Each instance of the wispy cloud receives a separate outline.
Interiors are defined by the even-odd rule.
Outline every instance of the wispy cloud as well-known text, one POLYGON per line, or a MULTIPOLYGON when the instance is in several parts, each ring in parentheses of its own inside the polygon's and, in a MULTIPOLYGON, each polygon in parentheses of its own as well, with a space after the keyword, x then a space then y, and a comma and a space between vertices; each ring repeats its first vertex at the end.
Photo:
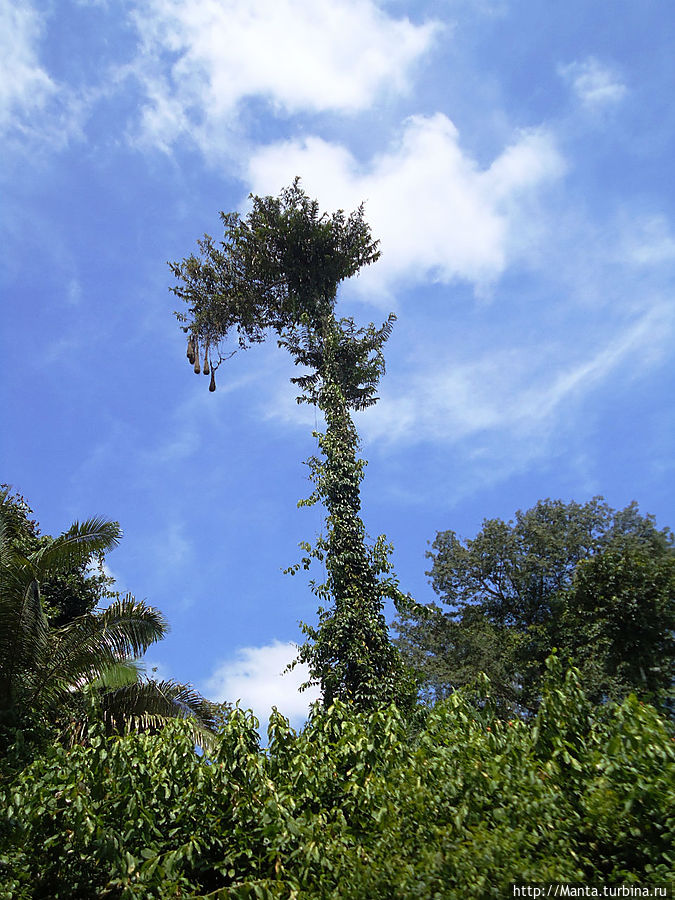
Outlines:
POLYGON ((0 132, 10 141, 37 141, 57 148, 65 145, 71 136, 80 130, 84 100, 52 78, 40 59, 40 45, 45 29, 45 20, 28 1, 18 4, 8 0, 0 0, 0 132))
POLYGON ((635 360, 634 372, 658 359, 673 331, 673 310, 660 304, 583 353, 572 351, 568 340, 536 346, 522 345, 485 355, 482 359, 441 364, 430 357, 420 363, 418 371, 384 383, 381 401, 363 417, 359 427, 369 441, 415 443, 430 441, 454 443, 483 434, 500 446, 505 434, 526 439, 532 434, 550 428, 566 405, 581 399, 604 382, 631 359, 635 360))
POLYGON ((501 274, 507 265, 512 231, 518 219, 518 198, 540 187, 543 183, 560 177, 566 167, 551 135, 541 129, 522 133, 485 169, 462 149, 457 128, 443 113, 428 117, 416 116, 407 120, 397 143, 362 166, 347 148, 315 137, 278 143, 262 148, 252 156, 248 170, 254 193, 275 193, 300 172, 309 194, 320 196, 325 207, 355 207, 365 198, 368 221, 381 241, 383 256, 378 265, 364 272, 355 284, 357 290, 388 294, 404 282, 470 280, 481 292, 501 274))
POLYGON ((193 559, 194 555, 193 543, 185 535, 185 525, 181 522, 174 521, 167 523, 164 532, 160 535, 161 543, 161 556, 163 564, 169 568, 183 566, 193 559))
POLYGON ((577 61, 559 67, 559 73, 568 82, 583 105, 588 108, 594 110, 617 103, 625 96, 627 88, 620 78, 612 68, 603 64, 594 57, 590 57, 584 60, 577 61))
POLYGON ((626 231, 620 247, 621 256, 642 267, 652 267, 675 262, 675 237, 667 219, 663 215, 641 216, 632 221, 630 231, 626 231))
MULTIPOLYGON (((436 340, 428 340, 383 380, 378 404, 356 417, 358 430, 364 441, 366 457, 375 454, 388 466, 393 477, 382 484, 379 490, 409 506, 429 501, 429 483, 413 469, 399 468, 410 452, 437 459, 433 493, 440 491, 448 504, 540 465, 547 465, 564 452, 566 467, 578 467, 575 457, 584 458, 575 438, 581 421, 593 429, 593 396, 600 397, 660 366, 672 343, 675 315, 671 305, 657 298, 646 312, 620 321, 585 328, 572 309, 572 317, 558 337, 533 343, 514 333, 477 356, 470 346, 463 350, 451 342, 451 325, 440 322, 436 340)), ((267 413, 285 424, 306 429, 307 423, 295 415, 288 391, 285 402, 269 404, 267 413)), ((594 483, 589 492, 598 491, 599 485, 594 483)))
POLYGON ((20 118, 41 109, 58 91, 57 86, 39 62, 38 45, 42 30, 40 19, 29 3, 18 5, 8 0, 0 0, 0 124, 5 128, 15 116, 20 118))
POLYGON ((283 671, 298 653, 295 643, 275 640, 268 645, 240 647, 235 656, 219 665, 205 684, 204 693, 215 701, 241 702, 242 708, 251 708, 264 726, 273 706, 298 726, 307 716, 309 705, 319 697, 318 689, 308 689, 301 693, 299 689, 301 684, 308 679, 307 667, 299 665, 289 672, 283 671))
POLYGON ((429 46, 438 27, 435 23, 416 25, 406 18, 394 18, 370 0, 254 0, 248 3, 207 0, 152 0, 132 15, 141 39, 141 51, 133 68, 145 92, 140 133, 144 140, 167 149, 178 136, 189 136, 207 153, 226 145, 240 102, 256 96, 269 102, 272 110, 284 115, 302 112, 335 111, 348 114, 368 108, 381 93, 406 91, 410 67, 429 46))

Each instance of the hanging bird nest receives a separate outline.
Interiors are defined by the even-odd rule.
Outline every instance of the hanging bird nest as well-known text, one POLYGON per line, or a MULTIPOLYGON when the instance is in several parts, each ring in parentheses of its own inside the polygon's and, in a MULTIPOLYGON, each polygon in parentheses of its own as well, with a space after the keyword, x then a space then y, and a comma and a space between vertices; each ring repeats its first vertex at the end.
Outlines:
MULTIPOLYGON (((186 356, 195 373, 210 376, 209 391, 213 393, 216 389, 215 371, 223 361, 232 357, 236 351, 232 351, 224 357, 218 352, 218 360, 214 363, 211 352, 211 340, 206 338, 203 354, 203 362, 200 354, 199 339, 195 334, 189 333, 187 341, 187 349, 186 356)), ((185 332, 189 329, 183 328, 185 332)))

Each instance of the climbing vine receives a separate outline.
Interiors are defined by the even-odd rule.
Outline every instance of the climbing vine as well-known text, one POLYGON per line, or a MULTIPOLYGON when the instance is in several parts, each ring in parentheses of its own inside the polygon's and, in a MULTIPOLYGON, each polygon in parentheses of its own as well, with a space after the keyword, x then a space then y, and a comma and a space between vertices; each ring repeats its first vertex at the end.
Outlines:
POLYGON ((361 207, 347 217, 343 211, 320 214, 317 201, 308 198, 297 179, 277 197, 252 197, 252 211, 243 219, 235 213, 221 214, 226 234, 218 246, 209 235, 199 242, 200 254, 169 265, 179 282, 172 291, 188 304, 188 312, 175 313, 188 337, 187 356, 195 372, 210 375, 210 390, 215 390, 215 369, 234 352, 226 341, 234 335, 241 350, 275 332, 279 344, 308 372, 292 379, 301 391, 298 401, 313 404, 324 413, 326 432, 318 436, 320 455, 309 460, 315 491, 301 506, 321 501, 326 509, 326 534, 313 546, 304 543, 306 567, 314 557, 326 562, 326 583, 314 587, 321 602, 318 627, 304 626, 307 642, 301 647, 298 660, 309 664, 311 682, 320 684, 327 706, 337 698, 353 702, 359 708, 369 708, 393 701, 405 706, 414 698, 415 687, 390 639, 384 615, 384 599, 402 597, 391 570, 384 536, 369 547, 360 513, 360 491, 364 462, 357 457, 359 442, 350 411, 364 409, 376 402, 376 390, 385 367, 382 349, 391 332, 395 318, 392 314, 382 326, 358 327, 352 318, 336 318, 335 309, 339 284, 379 258, 378 242, 373 240, 361 207))

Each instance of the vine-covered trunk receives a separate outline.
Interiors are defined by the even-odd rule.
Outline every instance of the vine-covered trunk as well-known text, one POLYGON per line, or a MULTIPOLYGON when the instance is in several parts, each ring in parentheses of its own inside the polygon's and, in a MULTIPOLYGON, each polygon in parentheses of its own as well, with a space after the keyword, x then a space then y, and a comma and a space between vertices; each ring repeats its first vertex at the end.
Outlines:
POLYGON ((309 664, 312 675, 320 681, 325 706, 337 699, 351 701, 359 708, 369 708, 393 701, 400 703, 411 693, 398 651, 391 644, 383 611, 384 587, 378 576, 387 569, 385 561, 367 545, 364 524, 360 516, 360 485, 363 475, 364 462, 358 458, 359 440, 340 381, 341 368, 335 339, 337 324, 332 319, 325 342, 321 388, 317 402, 325 417, 326 432, 318 438, 323 459, 311 459, 312 477, 316 485, 316 497, 325 504, 327 535, 321 542, 327 574, 323 595, 332 600, 332 608, 320 611, 319 629, 305 629, 313 643, 304 646, 302 655, 309 664))

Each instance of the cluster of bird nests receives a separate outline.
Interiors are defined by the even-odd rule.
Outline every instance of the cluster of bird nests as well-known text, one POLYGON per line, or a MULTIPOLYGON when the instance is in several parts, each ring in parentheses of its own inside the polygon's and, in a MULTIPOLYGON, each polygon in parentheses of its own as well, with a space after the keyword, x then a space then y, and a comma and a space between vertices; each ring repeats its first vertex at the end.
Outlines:
POLYGON ((207 341, 203 355, 203 368, 200 364, 200 353, 197 338, 190 334, 187 344, 187 358, 192 366, 195 373, 198 374, 210 375, 209 391, 213 393, 216 389, 215 374, 215 368, 211 363, 209 357, 209 345, 207 341))

